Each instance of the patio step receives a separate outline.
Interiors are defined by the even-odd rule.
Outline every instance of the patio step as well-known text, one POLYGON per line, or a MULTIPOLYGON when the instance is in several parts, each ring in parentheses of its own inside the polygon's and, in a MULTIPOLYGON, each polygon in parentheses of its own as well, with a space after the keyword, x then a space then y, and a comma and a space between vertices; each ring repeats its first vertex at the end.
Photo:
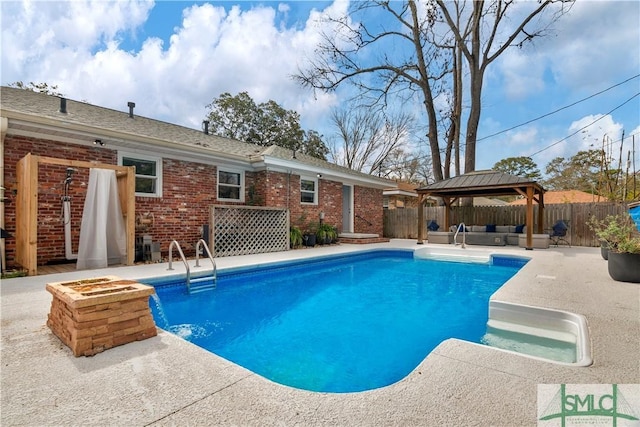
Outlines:
POLYGON ((361 244, 384 243, 389 242, 390 238, 380 237, 376 234, 350 233, 344 233, 339 235, 339 242, 349 244, 361 244))

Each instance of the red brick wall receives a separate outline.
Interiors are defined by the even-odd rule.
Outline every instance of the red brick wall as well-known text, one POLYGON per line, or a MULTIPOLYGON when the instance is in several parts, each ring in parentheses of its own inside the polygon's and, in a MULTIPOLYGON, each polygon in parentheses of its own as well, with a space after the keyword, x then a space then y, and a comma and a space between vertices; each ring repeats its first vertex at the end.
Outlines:
MULTIPOLYGON (((171 239, 178 239, 186 255, 194 253, 195 244, 201 236, 201 227, 209 222, 211 204, 216 202, 217 171, 215 166, 175 160, 164 158, 163 163, 163 198, 136 197, 136 215, 152 213, 156 222, 144 233, 151 235, 154 242, 160 242, 163 255, 167 254, 171 239)), ((5 140, 5 194, 8 200, 5 204, 5 222, 7 231, 15 236, 15 195, 17 191, 16 163, 28 153, 50 157, 113 164, 117 164, 117 152, 103 147, 88 147, 28 138, 7 136, 5 140)), ((64 232, 61 198, 63 194, 67 167, 41 164, 39 168, 38 209, 38 265, 65 261, 64 232)), ((71 218, 72 252, 77 253, 83 208, 89 173, 89 169, 79 169, 74 175, 70 187, 72 213, 71 218)), ((15 238, 5 239, 7 266, 14 267, 15 251, 15 238)), ((253 183, 253 174, 247 173, 245 179, 253 183)))
MULTIPOLYGON (((163 158, 163 198, 136 197, 136 215, 152 213, 155 223, 144 233, 151 235, 154 242, 160 242, 163 256, 167 255, 169 245, 172 239, 178 240, 186 255, 193 255, 196 242, 201 236, 201 226, 209 223, 211 205, 217 202, 216 198, 217 170, 216 166, 163 158)), ((342 230, 342 183, 325 179, 318 179, 318 205, 301 205, 300 200, 300 176, 271 171, 245 172, 245 204, 289 208, 291 224, 298 226, 303 230, 319 222, 320 211, 325 213, 324 222, 342 230)), ((15 197, 17 190, 16 163, 29 152, 36 155, 73 160, 92 161, 108 164, 117 164, 117 152, 106 147, 91 147, 24 137, 7 136, 5 140, 5 220, 6 230, 15 236, 16 221, 15 214, 15 197)), ((38 209, 38 265, 65 261, 64 228, 62 217, 62 200, 67 167, 41 164, 39 168, 38 209)), ((355 231, 382 234, 382 191, 356 186, 354 190, 355 212, 374 225, 370 226, 360 219, 355 219, 355 231)), ((83 208, 89 173, 89 169, 78 169, 73 176, 69 191, 71 198, 72 252, 77 252, 83 208)), ((7 267, 15 267, 15 238, 5 239, 7 267)))
POLYGON ((358 186, 354 186, 354 232, 359 233, 374 233, 383 236, 383 210, 382 203, 383 201, 382 190, 358 186))
POLYGON ((210 217, 210 206, 216 202, 217 182, 217 171, 215 166, 163 158, 163 187, 162 198, 152 197, 136 197, 136 214, 153 213, 154 223, 144 234, 151 235, 154 242, 160 242, 160 248, 163 255, 167 255, 171 240, 177 240, 187 256, 194 255, 196 242, 202 237, 202 226, 209 223, 210 217))
POLYGON ((324 223, 332 225, 341 230, 342 226, 342 183, 318 178, 318 205, 300 204, 300 176, 270 171, 257 173, 257 179, 265 190, 265 206, 276 207, 287 207, 290 211, 290 221, 292 225, 299 227, 303 230, 312 228, 320 222, 320 211, 325 213, 324 223))

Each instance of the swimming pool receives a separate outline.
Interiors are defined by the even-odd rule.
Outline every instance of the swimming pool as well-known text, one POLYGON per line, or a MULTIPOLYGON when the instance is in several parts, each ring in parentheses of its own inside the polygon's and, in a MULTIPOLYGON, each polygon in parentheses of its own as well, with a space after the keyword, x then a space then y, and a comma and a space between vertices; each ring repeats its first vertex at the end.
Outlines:
POLYGON ((152 312, 158 326, 275 382, 307 390, 329 392, 350 392, 372 389, 392 384, 405 377, 441 342, 451 337, 479 343, 486 331, 489 297, 527 262, 525 258, 495 256, 492 263, 464 263, 413 258, 413 251, 395 251, 383 250, 354 255, 320 258, 305 262, 280 263, 255 269, 239 269, 219 272, 217 290, 188 296, 183 282, 145 281, 156 286, 157 294, 152 301, 152 312))

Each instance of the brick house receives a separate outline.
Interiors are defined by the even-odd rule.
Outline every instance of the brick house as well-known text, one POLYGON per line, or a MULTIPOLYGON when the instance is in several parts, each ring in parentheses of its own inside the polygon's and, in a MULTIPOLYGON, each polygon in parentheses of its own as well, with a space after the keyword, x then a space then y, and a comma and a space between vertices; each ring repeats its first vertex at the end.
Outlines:
MULTIPOLYGON (((235 206, 260 206, 287 210, 290 223, 304 229, 319 221, 322 212, 324 222, 335 226, 339 232, 383 235, 383 189, 390 186, 388 181, 276 146, 263 147, 209 134, 205 127, 202 131, 135 115, 135 103, 128 102, 128 111, 118 111, 89 104, 15 88, 1 87, 0 99, 2 180, 2 208, 0 218, 2 228, 12 236, 2 240, 6 266, 15 266, 16 244, 16 201, 20 194, 16 164, 28 154, 72 161, 135 167, 135 211, 137 218, 152 218, 152 224, 143 231, 159 244, 164 257, 173 238, 185 243, 185 254, 194 255, 196 241, 203 236, 203 226, 209 224, 211 207, 216 205, 235 206)), ((62 216, 61 198, 64 194, 68 165, 47 164, 39 167, 37 174, 37 265, 65 261, 65 231, 62 216)), ((89 168, 77 168, 72 173, 67 195, 72 199, 70 213, 72 247, 76 251, 89 173, 89 168)))

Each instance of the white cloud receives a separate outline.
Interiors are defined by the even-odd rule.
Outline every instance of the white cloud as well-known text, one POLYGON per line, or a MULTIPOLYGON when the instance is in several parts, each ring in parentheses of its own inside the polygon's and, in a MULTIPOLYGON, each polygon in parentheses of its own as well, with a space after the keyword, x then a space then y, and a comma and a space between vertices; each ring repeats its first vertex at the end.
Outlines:
MULTIPOLYGON (((630 77, 637 74, 640 61, 640 50, 637 45, 640 38, 640 27, 638 21, 640 14, 640 1, 578 1, 573 4, 569 13, 563 16, 548 29, 545 36, 535 40, 522 49, 509 49, 501 58, 496 69, 492 71, 491 78, 504 82, 506 94, 515 98, 537 93, 545 89, 545 72, 549 72, 555 84, 567 90, 589 91, 601 89, 610 83, 616 83, 621 80, 620 76, 630 77)), ((520 8, 525 8, 532 2, 523 2, 520 8)))
POLYGON ((287 29, 277 25, 277 12, 286 15, 290 7, 281 3, 277 8, 258 6, 246 11, 235 5, 228 10, 207 4, 184 7, 182 24, 177 27, 167 44, 156 38, 146 38, 138 52, 128 52, 120 48, 120 35, 134 33, 148 17, 153 3, 95 1, 44 3, 35 11, 31 2, 3 5, 3 29, 2 52, 3 84, 19 80, 58 84, 60 92, 71 98, 85 100, 95 104, 123 110, 129 100, 136 102, 136 113, 198 128, 205 114, 205 105, 224 92, 235 93, 246 91, 257 103, 272 99, 289 109, 294 109, 311 123, 319 123, 336 102, 336 94, 316 94, 300 88, 290 77, 298 71, 299 60, 311 55, 322 29, 314 20, 322 13, 344 13, 347 4, 342 2, 331 5, 324 11, 314 11, 301 29, 287 29), (14 16, 10 21, 7 12, 14 16))

